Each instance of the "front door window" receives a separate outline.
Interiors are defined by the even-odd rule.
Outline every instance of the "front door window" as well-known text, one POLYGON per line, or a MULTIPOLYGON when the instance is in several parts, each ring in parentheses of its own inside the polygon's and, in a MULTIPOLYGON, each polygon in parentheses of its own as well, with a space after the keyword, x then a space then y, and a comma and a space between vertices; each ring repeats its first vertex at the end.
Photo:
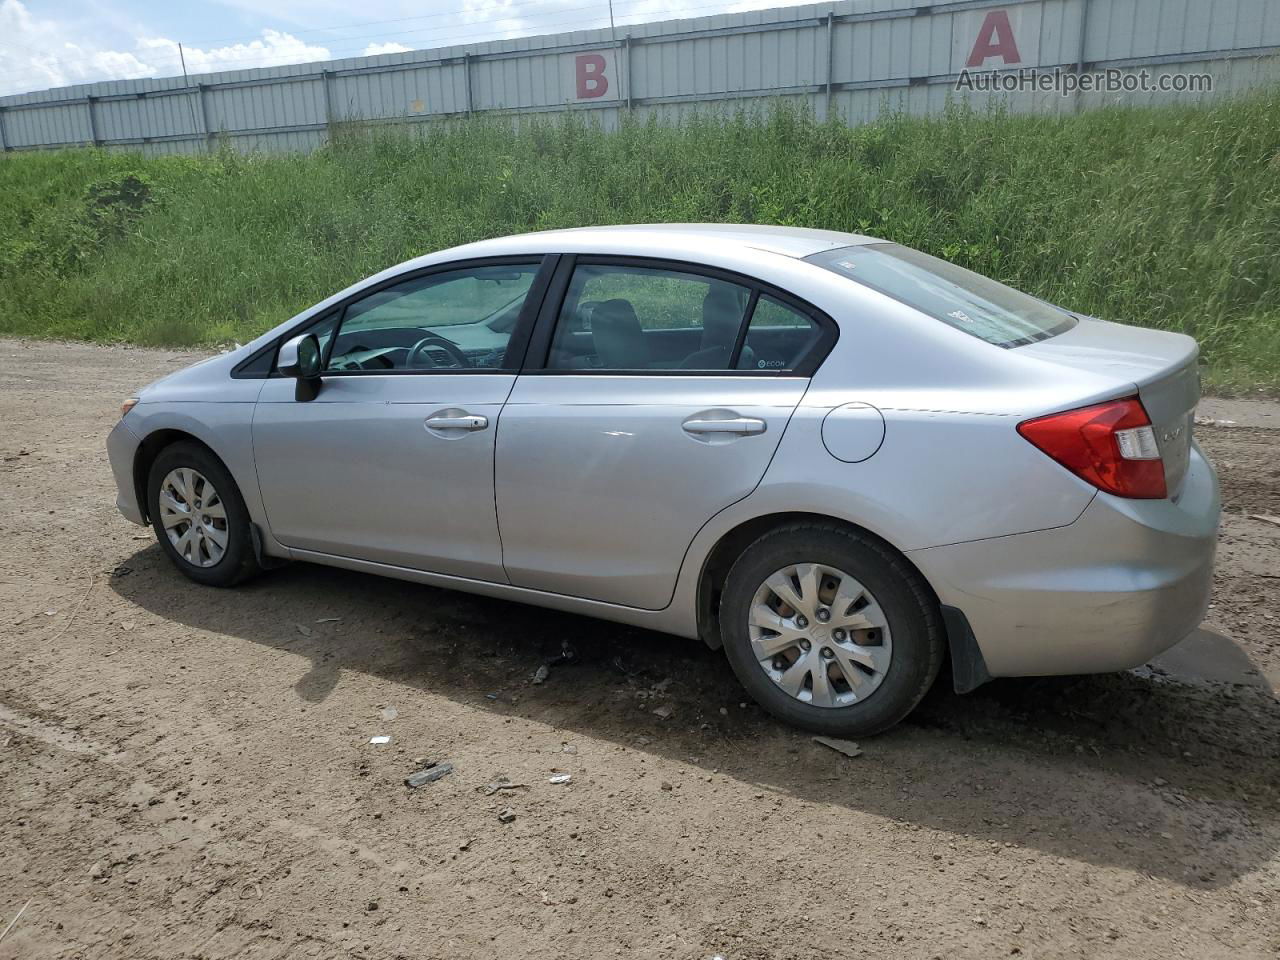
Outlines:
POLYGON ((478 266, 417 277, 380 290, 347 306, 328 356, 326 371, 347 372, 503 370, 509 343, 539 264, 523 264, 478 266))

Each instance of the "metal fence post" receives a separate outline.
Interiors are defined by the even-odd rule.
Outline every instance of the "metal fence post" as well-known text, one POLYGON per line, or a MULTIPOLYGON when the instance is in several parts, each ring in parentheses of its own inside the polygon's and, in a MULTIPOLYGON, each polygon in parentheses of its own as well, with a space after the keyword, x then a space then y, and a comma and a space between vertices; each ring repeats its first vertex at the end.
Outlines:
POLYGON ((833 60, 834 30, 834 11, 828 11, 826 23, 827 29, 825 90, 824 121, 829 120, 831 112, 833 60))
MULTIPOLYGON (((1075 72, 1078 79, 1084 71, 1086 60, 1085 60, 1088 18, 1090 6, 1090 0, 1081 0, 1080 27, 1078 41, 1077 59, 1075 72)), ((1075 111, 1079 112, 1082 108, 1083 90, 1077 88, 1074 104, 1075 111)))
POLYGON ((624 65, 624 76, 626 108, 629 114, 633 111, 632 64, 632 49, 631 34, 627 33, 623 39, 624 65))
POLYGON ((5 125, 4 120, 6 111, 6 107, 0 106, 0 149, 7 153, 12 149, 9 145, 5 132, 5 125))
POLYGON ((332 70, 322 70, 320 74, 322 93, 322 103, 326 128, 325 133, 327 138, 331 141, 333 137, 335 120, 333 110, 331 85, 332 77, 332 70))
POLYGON ((324 116, 326 125, 332 125, 334 121, 331 86, 332 78, 332 71, 322 69, 321 74, 322 96, 324 116))
POLYGON ((95 110, 96 97, 92 96, 86 96, 87 117, 90 139, 93 146, 97 147, 101 145, 101 142, 98 131, 95 110))
POLYGON ((464 78, 465 112, 468 117, 472 116, 473 110, 472 77, 471 79, 471 55, 465 52, 463 56, 464 78))
POLYGON ((210 121, 210 110, 207 95, 207 88, 205 84, 198 84, 196 89, 200 107, 200 113, 207 153, 214 153, 214 135, 210 121))

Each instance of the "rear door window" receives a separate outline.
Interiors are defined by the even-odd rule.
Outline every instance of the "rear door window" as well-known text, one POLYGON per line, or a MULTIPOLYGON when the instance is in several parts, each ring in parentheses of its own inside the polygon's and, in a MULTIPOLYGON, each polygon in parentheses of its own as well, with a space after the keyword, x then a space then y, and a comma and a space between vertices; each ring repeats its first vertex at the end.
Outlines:
POLYGON ((548 361, 548 369, 653 371, 664 370, 725 371, 733 369, 733 357, 751 300, 751 289, 713 276, 662 268, 590 263, 577 265, 558 319, 548 361))
POLYGON ((809 256, 805 260, 885 294, 963 332, 1000 347, 1011 348, 1043 340, 1069 330, 1078 322, 1072 314, 999 282, 924 253, 897 244, 881 243, 842 247, 809 256))
POLYGON ((557 372, 621 371, 784 374, 810 375, 835 340, 835 329, 829 320, 821 322, 783 292, 768 293, 748 278, 679 268, 684 264, 665 267, 652 260, 643 264, 579 261, 574 268, 556 320, 545 368, 557 372))

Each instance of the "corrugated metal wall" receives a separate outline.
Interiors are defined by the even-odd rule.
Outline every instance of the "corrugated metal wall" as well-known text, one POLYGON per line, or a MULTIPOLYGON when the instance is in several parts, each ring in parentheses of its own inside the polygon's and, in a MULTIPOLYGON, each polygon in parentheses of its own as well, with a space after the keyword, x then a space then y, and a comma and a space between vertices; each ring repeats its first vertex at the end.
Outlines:
POLYGON ((6 151, 91 144, 156 152, 194 152, 210 149, 223 137, 243 150, 307 150, 324 142, 334 121, 408 123, 483 113, 534 113, 584 110, 611 126, 625 110, 672 120, 695 110, 751 105, 775 96, 806 102, 819 116, 835 115, 850 123, 865 122, 887 108, 919 113, 941 110, 949 96, 984 106, 994 94, 976 89, 955 90, 958 77, 970 62, 1009 75, 1028 68, 1118 72, 1131 76, 1200 72, 1212 76, 1213 92, 1093 92, 1015 91, 995 95, 1016 111, 1071 111, 1113 102, 1146 103, 1219 96, 1280 79, 1280 1, 1267 0, 954 0, 923 6, 904 0, 842 0, 838 2, 629 26, 616 31, 595 30, 302 65, 162 79, 105 82, 0 98, 0 145, 6 151))

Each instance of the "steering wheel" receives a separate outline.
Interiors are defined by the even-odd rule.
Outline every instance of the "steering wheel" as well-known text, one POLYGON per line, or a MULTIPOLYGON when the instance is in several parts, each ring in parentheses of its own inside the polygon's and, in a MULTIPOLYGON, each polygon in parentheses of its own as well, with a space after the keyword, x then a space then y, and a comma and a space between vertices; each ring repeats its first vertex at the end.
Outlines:
POLYGON ((427 359, 430 367, 438 367, 443 366, 426 352, 428 347, 437 347, 445 351, 454 360, 457 367, 465 368, 471 365, 465 354, 453 343, 439 334, 428 333, 410 349, 405 365, 410 368, 421 366, 419 359, 427 359))

